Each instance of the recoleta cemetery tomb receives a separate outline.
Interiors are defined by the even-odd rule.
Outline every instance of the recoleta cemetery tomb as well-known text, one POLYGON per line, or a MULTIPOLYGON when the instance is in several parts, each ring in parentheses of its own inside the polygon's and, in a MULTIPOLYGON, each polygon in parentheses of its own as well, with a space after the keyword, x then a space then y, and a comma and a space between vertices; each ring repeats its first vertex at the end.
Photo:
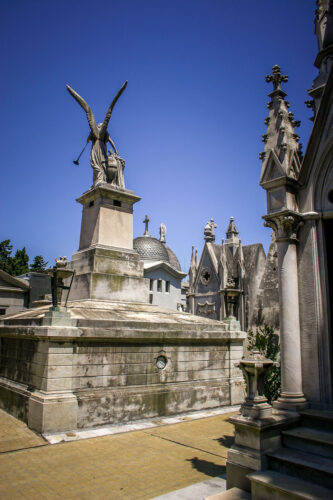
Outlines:
POLYGON ((165 242, 165 229, 161 225, 160 240, 149 235, 147 216, 145 233, 133 241, 133 210, 140 197, 125 187, 125 162, 107 131, 113 109, 128 84, 123 85, 110 105, 103 123, 96 124, 92 110, 78 93, 68 86, 68 91, 85 111, 90 129, 87 145, 91 145, 90 163, 93 170, 93 185, 76 199, 82 206, 82 219, 79 245, 70 262, 60 257, 49 271, 52 287, 52 304, 11 313, 1 318, 0 406, 41 433, 71 430, 241 403, 240 413, 231 417, 235 430, 235 441, 229 450, 226 466, 228 491, 210 499, 234 498, 273 499, 295 498, 332 499, 333 479, 333 384, 332 311, 333 270, 332 261, 333 177, 333 1, 318 0, 314 24, 319 49, 315 62, 318 73, 309 92, 308 106, 313 112, 312 132, 303 156, 295 128, 299 125, 291 111, 285 90, 288 78, 276 63, 265 79, 270 88, 263 137, 262 168, 259 182, 267 194, 267 210, 263 221, 273 232, 270 249, 265 261, 260 244, 242 246, 235 221, 231 219, 221 246, 215 243, 215 222, 211 219, 204 228, 205 243, 200 259, 193 248, 189 275, 188 312, 178 311, 179 287, 171 310, 165 307, 168 298, 166 283, 171 275, 181 281, 182 273, 165 242), (243 354, 246 327, 260 322, 260 318, 274 322, 280 333, 280 359, 274 362, 258 350, 243 354), (278 399, 270 402, 264 392, 265 378, 272 368, 281 366, 281 389, 278 399), (157 303, 159 280, 165 293, 157 303))
POLYGON ((183 274, 175 255, 165 244, 165 226, 161 228, 160 241, 147 235, 136 239, 133 248, 133 207, 141 198, 125 187, 124 174, 125 160, 121 158, 107 130, 113 108, 126 87, 126 81, 110 105, 103 122, 97 125, 91 108, 77 92, 67 85, 69 92, 85 111, 90 129, 87 144, 91 144, 90 162, 93 170, 93 186, 76 199, 83 206, 79 247, 68 264, 65 258, 58 259, 56 265, 49 271, 52 283, 52 306, 37 307, 2 317, 1 325, 0 398, 2 408, 26 422, 33 429, 42 433, 70 430, 151 417, 237 404, 243 402, 245 385, 241 369, 233 365, 243 356, 243 342, 246 336, 235 317, 231 316, 225 321, 218 321, 163 307, 151 301, 150 283, 154 278, 154 273, 161 272, 180 283, 183 274), (149 254, 158 242, 160 254, 149 260, 149 254), (112 152, 107 152, 107 142, 111 144, 112 152))

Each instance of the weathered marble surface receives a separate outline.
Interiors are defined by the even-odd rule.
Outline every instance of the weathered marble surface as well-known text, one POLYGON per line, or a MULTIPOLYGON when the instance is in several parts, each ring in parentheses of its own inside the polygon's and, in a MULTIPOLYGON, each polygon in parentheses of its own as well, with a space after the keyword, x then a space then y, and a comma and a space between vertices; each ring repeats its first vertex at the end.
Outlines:
POLYGON ((5 318, 0 329, 1 342, 0 381, 1 404, 4 409, 28 422, 31 427, 40 432, 49 432, 88 427, 109 423, 126 422, 141 418, 175 414, 186 411, 210 408, 241 403, 244 397, 244 383, 241 371, 233 365, 242 357, 245 332, 231 331, 223 323, 176 311, 163 309, 147 304, 133 304, 83 300, 70 302, 68 309, 73 326, 48 326, 43 323, 47 307, 31 310, 5 318), (161 370, 156 367, 157 356, 164 356, 167 360, 167 366, 161 370))

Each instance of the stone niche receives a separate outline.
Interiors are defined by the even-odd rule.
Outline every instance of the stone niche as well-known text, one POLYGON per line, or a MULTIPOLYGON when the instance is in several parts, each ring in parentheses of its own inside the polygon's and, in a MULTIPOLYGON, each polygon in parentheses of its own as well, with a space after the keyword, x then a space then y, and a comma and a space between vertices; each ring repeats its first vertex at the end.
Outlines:
POLYGON ((241 403, 244 398, 244 383, 241 371, 233 365, 242 358, 245 333, 228 329, 228 325, 189 314, 166 310, 147 304, 115 304, 90 301, 72 302, 67 309, 70 315, 72 326, 48 326, 43 323, 47 307, 31 310, 5 319, 0 330, 1 340, 0 385, 1 407, 17 417, 27 422, 30 427, 41 433, 53 432, 133 421, 137 419, 148 418, 241 403))

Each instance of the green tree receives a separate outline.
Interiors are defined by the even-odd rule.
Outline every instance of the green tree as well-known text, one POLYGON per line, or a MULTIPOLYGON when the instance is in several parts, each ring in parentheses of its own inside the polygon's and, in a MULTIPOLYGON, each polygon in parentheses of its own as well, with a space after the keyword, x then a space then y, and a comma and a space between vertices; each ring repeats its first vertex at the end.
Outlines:
POLYGON ((12 274, 13 256, 12 258, 11 254, 13 247, 13 245, 11 245, 10 239, 0 242, 0 269, 10 274, 12 274))
MULTIPOLYGON (((273 361, 277 361, 280 352, 279 337, 274 331, 274 329, 265 323, 257 328, 255 333, 252 329, 248 331, 248 350, 253 351, 257 350, 267 358, 273 361)), ((264 393, 270 403, 279 397, 281 389, 281 368, 273 366, 269 371, 266 377, 264 385, 264 393)))
POLYGON ((24 246, 21 250, 17 250, 13 259, 12 276, 16 276, 27 273, 29 270, 29 257, 27 253, 26 254, 26 249, 24 246))
POLYGON ((31 271, 40 272, 44 272, 46 269, 47 264, 48 264, 41 255, 37 255, 34 259, 32 265, 31 263, 30 269, 31 271))

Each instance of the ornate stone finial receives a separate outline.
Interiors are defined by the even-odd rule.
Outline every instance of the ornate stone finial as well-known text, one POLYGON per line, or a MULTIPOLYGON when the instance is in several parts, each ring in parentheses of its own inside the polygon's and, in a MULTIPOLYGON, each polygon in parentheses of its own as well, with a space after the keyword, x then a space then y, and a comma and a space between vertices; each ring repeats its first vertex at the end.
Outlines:
POLYGON ((150 219, 148 216, 149 215, 146 215, 144 221, 142 222, 146 225, 145 226, 144 236, 150 236, 148 229, 148 226, 150 219))
POLYGON ((215 228, 217 228, 217 226, 215 223, 213 218, 211 218, 211 220, 207 222, 207 223, 204 229, 204 238, 206 242, 214 242, 215 240, 215 228))
POLYGON ((166 242, 166 226, 162 223, 161 223, 159 231, 160 235, 160 241, 164 243, 166 242))
POLYGON ((232 238, 232 236, 233 234, 238 235, 239 233, 235 225, 234 218, 235 217, 231 216, 230 219, 229 225, 226 234, 226 238, 228 239, 232 238))
POLYGON ((274 87, 274 91, 281 91, 281 82, 286 82, 288 81, 288 77, 287 75, 283 75, 282 76, 280 67, 278 65, 274 65, 272 69, 272 75, 267 75, 266 74, 265 79, 267 83, 272 82, 274 87))

